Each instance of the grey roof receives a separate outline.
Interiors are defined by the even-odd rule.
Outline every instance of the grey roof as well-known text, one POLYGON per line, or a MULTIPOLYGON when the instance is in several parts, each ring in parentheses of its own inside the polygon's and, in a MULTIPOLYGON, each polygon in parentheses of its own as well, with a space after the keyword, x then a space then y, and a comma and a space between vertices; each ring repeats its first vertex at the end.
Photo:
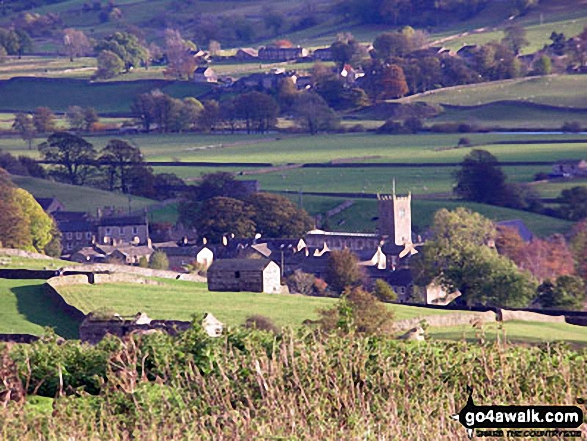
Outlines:
POLYGON ((94 232, 94 225, 90 222, 82 220, 80 221, 62 222, 58 222, 58 228, 62 233, 73 232, 94 232))
POLYGON ((273 261, 265 259, 223 259, 221 260, 215 260, 212 264, 208 270, 208 272, 219 271, 262 271, 273 261))
POLYGON ((525 224, 522 220, 518 219, 508 220, 497 222, 497 226, 502 226, 516 229, 521 238, 526 242, 530 242, 534 236, 532 232, 525 224))
POLYGON ((98 223, 99 226, 118 226, 141 225, 146 225, 147 221, 145 215, 133 215, 131 216, 122 216, 104 217, 99 220, 98 223))
POLYGON ((51 204, 55 202, 60 202, 55 198, 35 198, 36 200, 43 209, 45 212, 51 205, 51 204))
POLYGON ((202 249, 207 248, 206 246, 198 245, 199 246, 165 247, 156 247, 155 246, 156 250, 164 252, 168 256, 177 256, 196 257, 197 255, 202 249))
POLYGON ((53 218, 55 219, 57 223, 68 222, 81 221, 85 221, 89 219, 88 214, 84 212, 62 211, 58 211, 52 214, 53 218))

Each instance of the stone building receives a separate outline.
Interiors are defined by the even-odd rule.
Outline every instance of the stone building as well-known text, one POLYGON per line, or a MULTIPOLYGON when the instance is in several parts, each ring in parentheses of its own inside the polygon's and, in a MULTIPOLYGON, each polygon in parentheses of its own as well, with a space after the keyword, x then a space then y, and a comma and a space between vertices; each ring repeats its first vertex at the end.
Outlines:
POLYGON ((390 242, 399 246, 412 242, 411 219, 411 192, 406 196, 397 196, 395 192, 395 182, 392 195, 378 195, 378 209, 379 213, 378 230, 380 235, 388 236, 390 242))
POLYGON ((148 223, 146 213, 141 215, 119 216, 103 217, 97 221, 97 232, 96 243, 102 245, 115 245, 125 244, 144 245, 148 244, 149 240, 148 223))
POLYGON ((207 274, 209 292, 210 291, 238 292, 243 291, 273 293, 277 293, 281 292, 281 284, 280 267, 275 262, 265 259, 224 259, 222 260, 215 260, 209 268, 207 274))

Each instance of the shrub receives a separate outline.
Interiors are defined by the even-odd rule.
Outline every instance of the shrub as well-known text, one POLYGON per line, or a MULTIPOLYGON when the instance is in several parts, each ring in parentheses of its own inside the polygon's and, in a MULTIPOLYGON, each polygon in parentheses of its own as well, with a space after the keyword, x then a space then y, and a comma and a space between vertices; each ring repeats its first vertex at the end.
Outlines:
POLYGON ((396 301, 398 297, 394 290, 388 283, 381 279, 376 279, 373 294, 374 296, 381 301, 385 302, 389 302, 396 301))
POLYGON ((151 256, 149 263, 149 267, 152 269, 163 270, 167 270, 169 267, 169 262, 167 256, 164 252, 160 251, 155 251, 151 256))
POLYGON ((463 137, 459 139, 458 143, 458 147, 467 147, 472 145, 472 144, 469 138, 465 137, 463 137))
POLYGON ((139 260, 138 266, 142 268, 147 268, 149 267, 149 263, 147 258, 145 256, 141 256, 139 260))
POLYGON ((316 279, 314 275, 306 273, 300 270, 297 270, 287 278, 287 285, 290 291, 291 292, 303 294, 310 295, 314 294, 315 290, 315 283, 316 279))
POLYGON ((254 329, 271 332, 275 334, 280 334, 281 332, 280 328, 274 324, 271 319, 262 315, 256 314, 248 317, 247 318, 244 325, 246 329, 254 329))

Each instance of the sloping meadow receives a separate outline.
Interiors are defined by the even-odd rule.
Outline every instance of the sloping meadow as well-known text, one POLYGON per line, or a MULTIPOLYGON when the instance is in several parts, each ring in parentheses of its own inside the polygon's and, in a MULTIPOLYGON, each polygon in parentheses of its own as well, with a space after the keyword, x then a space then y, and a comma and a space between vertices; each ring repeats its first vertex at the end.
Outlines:
POLYGON ((401 342, 381 337, 321 335, 308 330, 296 333, 288 331, 278 337, 266 332, 236 329, 217 339, 208 338, 199 326, 177 337, 158 334, 135 336, 125 340, 106 339, 96 346, 87 346, 74 341, 59 342, 51 334, 35 344, 1 347, 0 360, 0 433, 1 439, 102 439, 121 440, 218 439, 427 440, 466 440, 465 430, 449 416, 460 410, 467 401, 467 385, 473 386, 475 402, 479 404, 550 404, 573 405, 587 394, 586 350, 572 350, 559 345, 530 347, 458 342, 401 342), (7 400, 6 388, 11 389, 12 401, 7 400), (39 399, 39 395, 58 399, 39 399), (26 394, 26 401, 18 399, 26 394))

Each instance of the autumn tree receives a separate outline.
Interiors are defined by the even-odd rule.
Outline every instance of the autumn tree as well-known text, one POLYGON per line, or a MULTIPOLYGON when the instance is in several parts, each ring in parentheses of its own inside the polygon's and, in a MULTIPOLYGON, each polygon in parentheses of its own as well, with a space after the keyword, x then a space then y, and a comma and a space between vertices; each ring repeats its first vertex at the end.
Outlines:
POLYGON ((97 153, 93 145, 89 143, 79 136, 64 132, 59 132, 50 135, 47 141, 39 145, 39 151, 43 160, 53 164, 55 168, 53 174, 62 180, 73 185, 84 185, 93 168, 97 153))
POLYGON ((68 28, 63 31, 63 42, 66 53, 69 57, 71 62, 73 62, 74 57, 78 57, 87 55, 91 50, 91 44, 89 40, 86 36, 82 31, 70 28, 68 28))
POLYGON ((13 130, 17 131, 20 135, 23 140, 28 143, 29 150, 32 149, 32 140, 34 139, 35 131, 35 127, 33 121, 33 116, 29 114, 20 112, 15 115, 14 121, 12 125, 13 130))
POLYGON ((574 225, 571 232, 570 245, 574 258, 576 268, 576 272, 587 284, 587 218, 574 225))
POLYGON ((572 188, 563 190, 558 200, 560 204, 559 212, 561 216, 568 220, 577 221, 587 217, 587 187, 576 186, 572 188))
POLYGON ((34 250, 39 253, 44 253, 46 246, 50 243, 53 238, 54 226, 54 221, 42 208, 32 195, 23 189, 17 188, 15 191, 15 198, 16 202, 21 209, 24 216, 28 221, 28 232, 27 236, 30 237, 31 243, 34 250))
POLYGON ((381 87, 381 97, 384 99, 390 99, 400 98, 406 95, 409 91, 403 70, 400 66, 393 64, 384 67, 381 73, 381 77, 380 81, 381 87))
POLYGON ((13 185, 7 172, 0 168, 0 243, 3 247, 23 249, 33 251, 32 241, 30 235, 30 220, 25 216, 23 207, 19 204, 15 186, 13 185))
POLYGON ((41 133, 45 133, 52 132, 56 130, 56 117, 50 108, 46 107, 37 107, 33 114, 33 124, 37 132, 41 133))
POLYGON ((574 274, 574 269, 573 256, 563 235, 554 235, 547 239, 535 238, 524 247, 521 251, 516 262, 521 269, 529 271, 539 282, 549 279, 554 279, 561 276, 574 274))
POLYGON ((342 250, 335 250, 330 253, 328 257, 327 271, 325 280, 334 291, 339 294, 347 288, 351 288, 361 284, 364 276, 359 265, 358 258, 348 249, 342 250))
MULTIPOLYGON (((98 54, 105 52, 116 55, 118 59, 122 61, 123 65, 122 69, 127 73, 131 68, 140 66, 147 59, 148 55, 147 49, 143 46, 139 40, 135 35, 125 32, 115 32, 101 41, 96 45, 95 49, 98 54)), ((100 60, 100 55, 97 59, 100 60)))
POLYGON ((348 33, 342 33, 337 35, 337 39, 330 47, 332 58, 337 64, 338 71, 341 71, 345 65, 349 64, 354 67, 360 64, 361 60, 366 57, 367 53, 365 48, 356 40, 352 34, 348 33))

